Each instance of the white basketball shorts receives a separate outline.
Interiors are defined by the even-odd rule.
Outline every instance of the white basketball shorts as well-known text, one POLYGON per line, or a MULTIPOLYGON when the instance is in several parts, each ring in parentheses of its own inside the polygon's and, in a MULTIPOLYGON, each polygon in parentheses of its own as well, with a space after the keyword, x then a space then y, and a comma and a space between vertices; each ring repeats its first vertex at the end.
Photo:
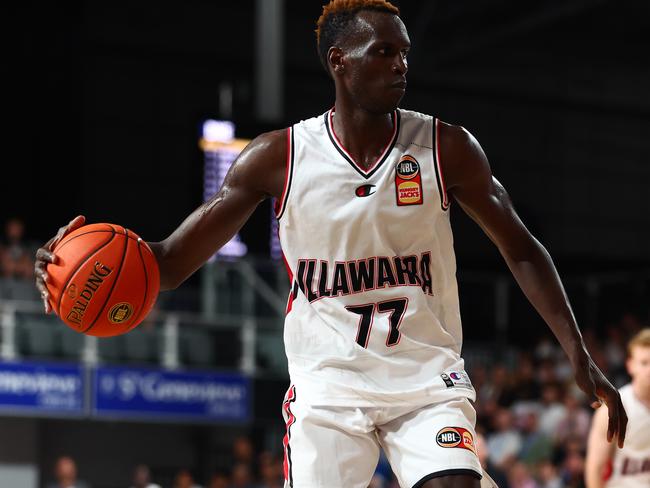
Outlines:
POLYGON ((466 474, 481 479, 482 472, 474 444, 476 412, 469 400, 463 397, 420 407, 327 407, 310 405, 308 399, 301 397, 300 389, 294 385, 289 388, 283 404, 283 415, 288 429, 284 439, 284 460, 285 488, 367 488, 377 465, 381 446, 402 488, 418 488, 428 480, 437 477, 456 474, 466 474))

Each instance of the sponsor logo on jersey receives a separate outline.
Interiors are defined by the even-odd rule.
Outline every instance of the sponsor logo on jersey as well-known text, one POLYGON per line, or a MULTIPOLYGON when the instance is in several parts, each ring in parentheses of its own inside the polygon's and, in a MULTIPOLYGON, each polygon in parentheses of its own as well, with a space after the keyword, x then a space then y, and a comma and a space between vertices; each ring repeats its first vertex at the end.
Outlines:
POLYGON ((468 375, 465 371, 447 371, 440 375, 447 388, 456 387, 462 388, 473 389, 471 382, 468 375))
POLYGON ((133 312, 133 308, 130 303, 123 302, 115 305, 109 310, 108 314, 108 318, 110 322, 114 324, 118 324, 122 323, 126 321, 132 316, 133 312))
POLYGON ((366 185, 359 186, 355 191, 355 195, 358 197, 366 197, 371 195, 375 193, 375 185, 366 184, 366 185))
POLYGON ((419 164, 415 158, 409 155, 404 155, 397 164, 395 172, 396 199, 398 206, 415 205, 422 204, 423 200, 421 177, 419 164))
POLYGON ((472 432, 462 427, 443 427, 436 435, 436 441, 438 445, 444 448, 459 448, 468 450, 476 454, 476 449, 472 432))

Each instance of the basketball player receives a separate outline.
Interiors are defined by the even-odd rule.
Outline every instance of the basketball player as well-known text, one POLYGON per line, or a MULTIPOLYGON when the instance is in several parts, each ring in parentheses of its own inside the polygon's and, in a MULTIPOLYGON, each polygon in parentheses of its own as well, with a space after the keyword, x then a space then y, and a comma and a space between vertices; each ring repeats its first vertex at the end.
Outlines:
MULTIPOLYGON (((402 487, 478 487, 482 472, 474 443, 474 391, 460 356, 462 338, 449 211, 453 199, 481 226, 500 250, 520 286, 557 336, 575 369, 577 383, 595 402, 605 401, 610 411, 608 438, 617 437, 622 446, 626 419, 618 394, 588 355, 551 257, 520 221, 502 185, 494 178, 480 145, 466 130, 430 116, 397 108, 405 92, 410 39, 396 7, 383 0, 334 0, 325 6, 317 25, 318 51, 337 93, 333 109, 284 130, 263 134, 250 143, 233 165, 220 191, 191 215, 164 241, 150 244, 160 263, 162 289, 171 289, 183 282, 240 229, 260 202, 275 196, 280 236, 292 286, 288 301, 284 335, 291 382, 283 407, 288 432, 284 438, 286 487, 304 488, 367 488, 382 446, 402 487)), ((50 246, 85 220, 78 216, 38 253, 37 284, 47 299, 45 264, 56 260, 50 246)))
POLYGON ((632 381, 620 389, 620 395, 629 419, 625 447, 618 449, 606 440, 607 416, 605 409, 598 409, 593 417, 588 443, 585 474, 587 488, 627 488, 650 487, 650 328, 646 328, 633 337, 628 344, 628 357, 625 365, 632 381))

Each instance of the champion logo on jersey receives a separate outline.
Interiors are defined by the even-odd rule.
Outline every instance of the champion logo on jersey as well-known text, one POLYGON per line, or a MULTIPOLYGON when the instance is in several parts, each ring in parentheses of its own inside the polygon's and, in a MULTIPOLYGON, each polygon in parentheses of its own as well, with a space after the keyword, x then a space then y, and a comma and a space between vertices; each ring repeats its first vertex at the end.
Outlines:
POLYGON ((366 197, 371 195, 375 193, 375 185, 368 184, 357 187, 355 191, 355 195, 358 197, 366 197))
POLYGON ((398 206, 415 205, 421 205, 423 201, 421 177, 419 164, 413 156, 404 154, 397 164, 395 172, 395 176, 396 198, 398 206))

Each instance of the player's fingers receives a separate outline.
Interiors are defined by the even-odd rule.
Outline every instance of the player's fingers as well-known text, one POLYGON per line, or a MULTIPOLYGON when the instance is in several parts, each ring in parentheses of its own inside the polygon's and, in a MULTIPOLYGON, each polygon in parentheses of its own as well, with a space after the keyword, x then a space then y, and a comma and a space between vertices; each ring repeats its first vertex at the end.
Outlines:
POLYGON ((85 221, 85 216, 81 215, 78 215, 68 224, 67 228, 68 232, 72 231, 84 225, 85 221))
POLYGON ((607 440, 609 442, 611 442, 615 433, 618 422, 617 413, 615 409, 609 409, 608 415, 607 440))
POLYGON ((36 258, 35 267, 40 266, 40 262, 55 263, 56 261, 56 255, 50 250, 45 247, 38 249, 36 253, 36 258))
POLYGON ((620 417, 623 410, 621 407, 622 406, 618 392, 612 387, 604 391, 604 400, 608 409, 608 418, 607 439, 610 443, 615 436, 620 436, 620 417))
POLYGON ((51 308, 49 302, 47 298, 43 298, 44 310, 45 314, 49 314, 51 312, 51 308))
POLYGON ((57 235, 45 246, 51 251, 54 249, 61 239, 74 230, 84 225, 85 221, 85 217, 83 215, 79 215, 74 218, 66 225, 58 229, 57 235))
POLYGON ((41 298, 43 302, 44 308, 45 313, 48 314, 51 310, 51 308, 49 302, 49 292, 43 282, 42 282, 37 279, 36 282, 36 286, 38 289, 40 293, 41 298))
POLYGON ((38 279, 36 279, 36 286, 42 298, 45 296, 43 295, 49 295, 49 293, 43 281, 38 279))
POLYGON ((619 417, 618 436, 618 447, 623 448, 624 443, 626 435, 626 431, 628 420, 626 413, 619 394, 618 397, 619 417))
POLYGON ((43 267, 44 266, 35 266, 34 273, 36 277, 36 282, 38 286, 40 282, 44 283, 47 283, 49 277, 48 274, 43 267))

